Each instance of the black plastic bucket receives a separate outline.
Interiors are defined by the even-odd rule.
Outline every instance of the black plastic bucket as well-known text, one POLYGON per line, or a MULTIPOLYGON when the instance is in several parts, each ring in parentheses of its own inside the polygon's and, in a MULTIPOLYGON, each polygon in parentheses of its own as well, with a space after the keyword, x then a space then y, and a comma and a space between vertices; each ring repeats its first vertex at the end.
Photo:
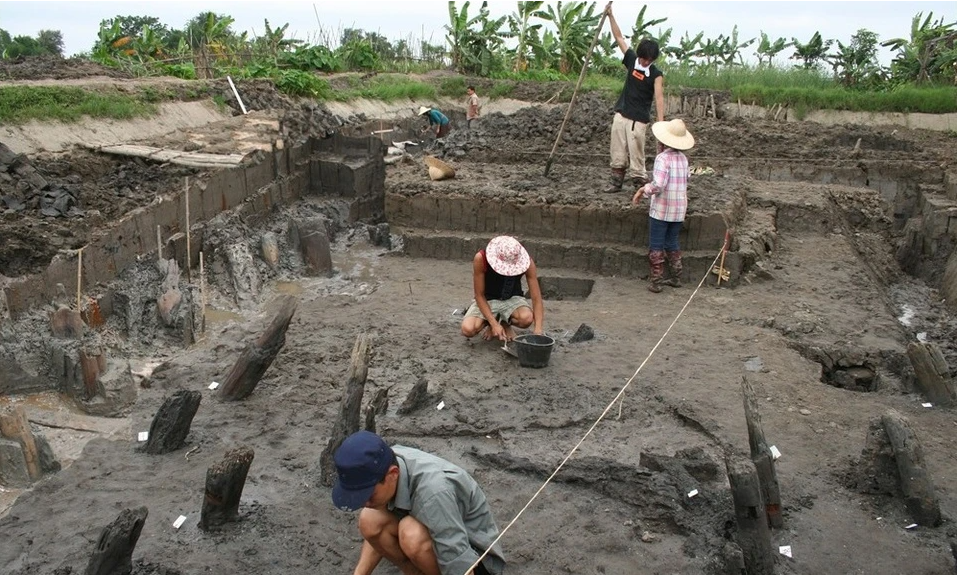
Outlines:
POLYGON ((516 337, 514 341, 520 366, 534 368, 542 368, 548 365, 550 357, 555 340, 549 336, 532 334, 526 334, 516 337))

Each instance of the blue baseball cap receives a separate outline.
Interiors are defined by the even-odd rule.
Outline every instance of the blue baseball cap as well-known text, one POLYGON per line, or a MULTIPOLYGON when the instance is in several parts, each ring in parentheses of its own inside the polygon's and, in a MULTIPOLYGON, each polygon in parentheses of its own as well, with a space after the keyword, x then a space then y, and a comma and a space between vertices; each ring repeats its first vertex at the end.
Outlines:
POLYGON ((334 454, 334 461, 339 478, 333 488, 332 495, 333 502, 338 508, 353 511, 363 507, 371 497, 376 485, 382 480, 393 463, 394 455, 392 450, 381 437, 374 433, 364 430, 355 433, 346 438, 334 454))

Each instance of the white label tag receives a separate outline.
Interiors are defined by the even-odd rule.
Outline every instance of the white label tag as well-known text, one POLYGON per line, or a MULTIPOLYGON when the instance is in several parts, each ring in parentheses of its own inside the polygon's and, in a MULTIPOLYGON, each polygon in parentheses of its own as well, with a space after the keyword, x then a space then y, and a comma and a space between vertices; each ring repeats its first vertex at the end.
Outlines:
POLYGON ((785 545, 787 546, 779 546, 779 553, 787 557, 791 558, 792 556, 792 550, 790 545, 785 545))
POLYGON ((442 401, 437 405, 436 409, 438 410, 442 410, 445 406, 445 405, 444 401, 442 401))
POLYGON ((933 404, 928 402, 926 403, 922 403, 922 406, 925 408, 932 408, 933 406, 933 404))
POLYGON ((218 383, 220 382, 213 381, 208 387, 208 389, 213 390, 217 389, 220 384, 218 383))
POLYGON ((174 521, 173 526, 174 528, 178 529, 183 525, 187 518, 188 517, 184 515, 181 515, 174 521))
POLYGON ((688 493, 688 497, 691 498, 695 497, 699 493, 697 489, 694 489, 689 492, 688 493))
POLYGON ((906 526, 906 527, 904 528, 909 530, 918 527, 918 524, 914 523, 911 524, 906 526))
POLYGON ((138 433, 138 441, 143 442, 148 440, 149 431, 144 431, 138 433))
POLYGON ((781 453, 776 446, 770 446, 769 448, 769 452, 770 450, 773 459, 775 460, 781 457, 781 453))

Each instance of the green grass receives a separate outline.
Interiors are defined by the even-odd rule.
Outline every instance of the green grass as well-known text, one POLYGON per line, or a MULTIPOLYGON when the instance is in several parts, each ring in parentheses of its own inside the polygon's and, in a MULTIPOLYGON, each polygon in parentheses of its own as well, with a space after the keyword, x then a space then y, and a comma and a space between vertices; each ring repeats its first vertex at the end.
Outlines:
POLYGON ((93 92, 71 87, 10 86, 0 88, 0 123, 20 124, 33 120, 59 120, 65 122, 76 122, 84 116, 96 118, 128 119, 153 115, 157 112, 156 104, 130 94, 93 92))
POLYGON ((402 75, 394 75, 380 74, 364 80, 350 79, 348 88, 330 91, 324 95, 328 99, 336 101, 347 101, 361 98, 391 102, 402 99, 434 99, 439 92, 434 85, 410 79, 402 75))
POLYGON ((733 100, 739 99, 743 102, 755 101, 766 106, 780 104, 795 108, 799 116, 809 110, 825 109, 873 112, 898 112, 905 113, 918 112, 935 114, 957 112, 957 88, 945 87, 935 87, 919 88, 911 86, 904 86, 885 92, 873 92, 853 90, 834 86, 823 88, 810 88, 798 87, 776 88, 752 84, 743 84, 731 90, 733 100))

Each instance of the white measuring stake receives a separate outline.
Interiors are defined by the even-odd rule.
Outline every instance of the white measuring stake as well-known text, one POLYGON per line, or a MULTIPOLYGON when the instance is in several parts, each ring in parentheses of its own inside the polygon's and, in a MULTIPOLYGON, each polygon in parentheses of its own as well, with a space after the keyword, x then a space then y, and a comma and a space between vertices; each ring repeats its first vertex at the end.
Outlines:
POLYGON ((232 80, 230 76, 227 77, 228 82, 235 96, 243 114, 245 115, 248 113, 232 80))

